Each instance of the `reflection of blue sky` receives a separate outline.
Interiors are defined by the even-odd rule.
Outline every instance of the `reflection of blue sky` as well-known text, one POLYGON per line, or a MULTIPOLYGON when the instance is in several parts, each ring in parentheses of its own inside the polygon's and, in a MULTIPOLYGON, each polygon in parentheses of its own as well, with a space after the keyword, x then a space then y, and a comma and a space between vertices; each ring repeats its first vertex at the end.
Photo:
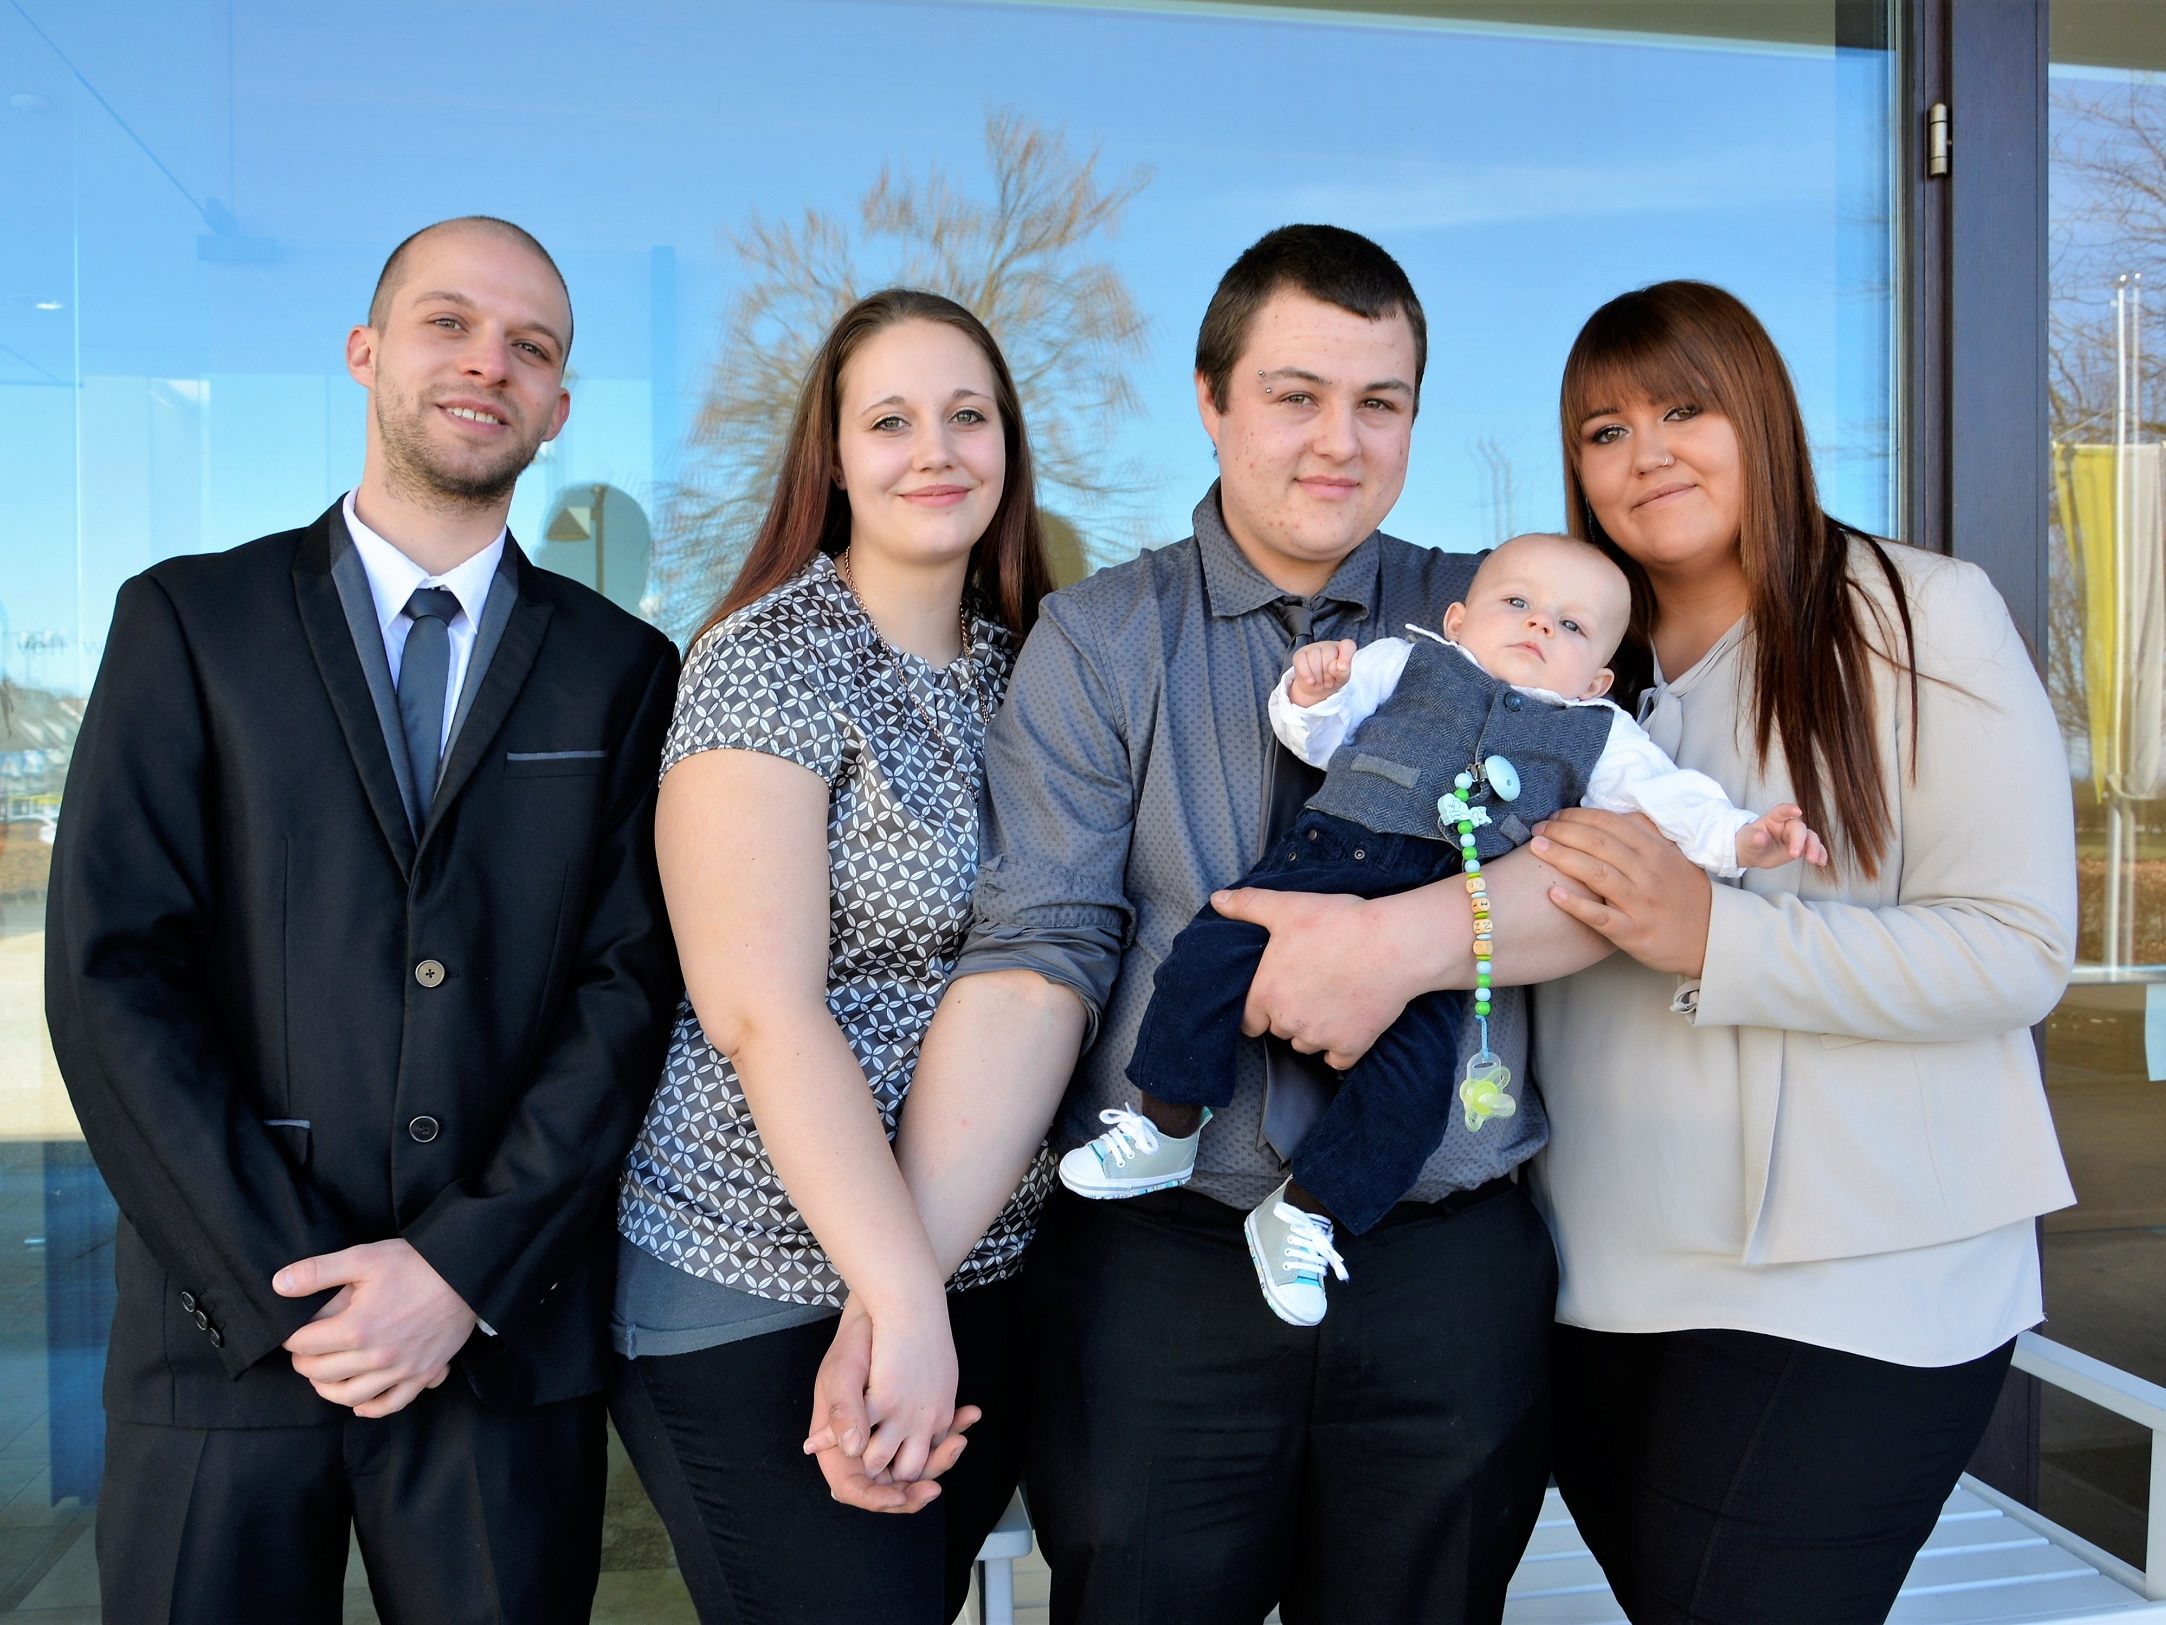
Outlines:
MULTIPOLYGON (((474 209, 519 218, 560 253, 580 310, 575 414, 563 442, 523 485, 513 524, 531 537, 561 484, 605 479, 645 499, 672 472, 735 275, 726 239, 753 216, 850 210, 883 166, 981 185, 986 108, 1012 104, 1118 175, 1147 164, 1155 174, 1106 248, 1152 322, 1150 351, 1133 369, 1144 410, 1108 450, 1153 474, 1145 529, 1172 538, 1212 470, 1187 375, 1195 324, 1219 271, 1260 231, 1293 218, 1324 218, 1374 234, 1404 261, 1431 313, 1433 356, 1412 474, 1392 529, 1443 546, 1483 546, 1511 527, 1558 522, 1554 379, 1571 334, 1594 304, 1625 287, 1672 274, 1725 282, 1759 308, 1793 363, 1836 509, 1867 525, 1888 523, 1885 60, 1874 54, 1048 8, 804 0, 782 6, 627 0, 606 9, 536 0, 298 8, 265 0, 0 0, 0 96, 44 97, 45 107, 0 106, 7 173, 24 178, 0 264, 0 422, 13 504, 0 593, 13 626, 78 628, 94 654, 116 583, 154 557, 229 543, 313 515, 358 471, 360 403, 338 349, 389 243, 421 220, 474 209), (1499 511, 1490 461, 1511 465, 1510 511, 1499 511)), ((17 676, 71 684, 79 673, 52 666, 17 676)))

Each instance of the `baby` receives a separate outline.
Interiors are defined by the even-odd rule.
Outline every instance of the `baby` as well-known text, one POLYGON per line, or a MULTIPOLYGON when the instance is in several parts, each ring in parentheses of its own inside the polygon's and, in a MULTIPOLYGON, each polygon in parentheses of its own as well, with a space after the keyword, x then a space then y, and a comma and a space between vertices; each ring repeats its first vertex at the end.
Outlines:
MULTIPOLYGON (((1603 698, 1614 677, 1607 665, 1628 626, 1631 593, 1622 571, 1595 546, 1560 535, 1517 536, 1484 559, 1464 601, 1449 606, 1438 635, 1305 645, 1268 702, 1278 738, 1327 777, 1292 829, 1238 885, 1380 897, 1465 871, 1475 907, 1476 952, 1486 972, 1490 922, 1480 865, 1529 839, 1532 825, 1570 804, 1645 814, 1698 865, 1724 875, 1803 860, 1824 865, 1827 850, 1792 804, 1759 816, 1737 809, 1711 778, 1677 767, 1622 710, 1603 698)), ((1248 1214, 1243 1230, 1268 1304, 1284 1321, 1313 1326, 1324 1316, 1324 1269, 1347 1276, 1333 1243, 1333 1219, 1363 1234, 1405 1194, 1447 1131, 1455 1094, 1437 1074, 1457 1054, 1468 995, 1441 991, 1417 998, 1352 1068, 1294 1152, 1289 1180, 1248 1214)), ((1231 1098, 1242 1008, 1269 933, 1206 908, 1178 935, 1160 969, 1126 1074, 1142 1090, 1141 1112, 1103 1111, 1108 1130, 1061 1159, 1061 1181, 1084 1197, 1118 1198, 1181 1185, 1192 1175, 1201 1125, 1231 1098)), ((1486 1047, 1487 975, 1473 997, 1484 1040, 1458 1095, 1469 1131, 1516 1110, 1507 1075, 1486 1047)))

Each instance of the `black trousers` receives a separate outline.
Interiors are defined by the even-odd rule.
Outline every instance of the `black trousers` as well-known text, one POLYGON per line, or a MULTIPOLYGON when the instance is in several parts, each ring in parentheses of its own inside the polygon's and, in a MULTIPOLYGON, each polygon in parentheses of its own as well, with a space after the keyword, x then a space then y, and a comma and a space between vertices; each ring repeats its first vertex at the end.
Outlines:
POLYGON ((1766 1335, 1724 1330, 1618 1335, 1559 1326, 1555 1345, 1558 1482, 1578 1526, 1634 1625, 1880 1625, 1987 1423, 2012 1357, 2013 1342, 1971 1362, 1937 1369, 1902 1366, 1766 1335))
POLYGON ((1034 1524, 1052 1573, 1051 1616, 1056 1625, 1256 1625, 1276 1603, 1289 1625, 1477 1625, 1500 1618, 1506 1587, 1538 1514, 1550 1468, 1546 1373, 1556 1273, 1550 1240, 1519 1185, 1502 1182, 1461 1210, 1403 1205, 1343 1248, 1352 1278, 1332 1285, 1329 1315, 1318 1328, 1290 1327, 1262 1306, 1235 1209, 1182 1189, 1104 1204, 1054 1192, 1026 1263, 1024 1282, 1033 1335, 1033 1389, 1027 1483, 1034 1524))
POLYGON ((1022 1435, 1016 1353, 1016 1287, 1007 1283, 949 1294, 950 1317, 959 1363, 958 1400, 984 1409, 960 1462, 941 1479, 941 1496, 919 1514, 875 1514, 834 1502, 817 1463, 800 1451, 809 1422, 814 1377, 835 1333, 832 1319, 776 1331, 688 1354, 619 1359, 609 1404, 620 1435, 664 1524, 703 1625, 946 1625, 963 1606, 975 1555, 1015 1492, 1022 1435))
MULTIPOLYGON (((1418 995, 1343 1077, 1338 1091, 1298 1144, 1290 1163, 1294 1177, 1345 1228, 1359 1234, 1371 1228, 1407 1192, 1442 1139, 1458 1103, 1450 1069, 1470 997, 1452 990, 1418 995)), ((1126 1070, 1135 1085, 1164 1101, 1220 1108, 1232 1096, 1244 1003, 1271 934, 1261 926, 1226 918, 1207 906, 1176 936, 1155 977, 1154 988, 1126 1070)), ((1277 891, 1379 897, 1404 892, 1460 871, 1457 844, 1431 838, 1377 833, 1330 814, 1306 810, 1248 874, 1233 884, 1277 891)))
POLYGON ((391 1418, 348 1419, 311 1427, 199 1429, 108 1420, 106 1468, 95 1530, 104 1618, 136 1625, 333 1625, 342 1619, 349 1527, 357 1534, 377 1610, 387 1625, 545 1625, 589 1619, 599 1567, 607 1447, 601 1395, 513 1412, 483 1406, 455 1373, 391 1418))

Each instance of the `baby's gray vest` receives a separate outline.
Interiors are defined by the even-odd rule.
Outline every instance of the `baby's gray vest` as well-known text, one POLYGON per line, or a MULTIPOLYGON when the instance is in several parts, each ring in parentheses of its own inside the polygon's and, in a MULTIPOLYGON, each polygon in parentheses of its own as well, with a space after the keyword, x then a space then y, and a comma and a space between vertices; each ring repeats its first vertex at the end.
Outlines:
POLYGON ((1606 706, 1559 706, 1528 696, 1486 673, 1463 653, 1431 638, 1418 636, 1395 690, 1331 757, 1324 782, 1308 806, 1379 832, 1442 838, 1436 802, 1454 789, 1455 775, 1472 769, 1478 781, 1468 800, 1488 811, 1492 822, 1476 829, 1477 851, 1485 862, 1528 840, 1532 825, 1563 807, 1580 804, 1610 733, 1614 713, 1606 706), (1520 782, 1516 798, 1503 802, 1481 778, 1481 764, 1495 755, 1509 760, 1520 782))

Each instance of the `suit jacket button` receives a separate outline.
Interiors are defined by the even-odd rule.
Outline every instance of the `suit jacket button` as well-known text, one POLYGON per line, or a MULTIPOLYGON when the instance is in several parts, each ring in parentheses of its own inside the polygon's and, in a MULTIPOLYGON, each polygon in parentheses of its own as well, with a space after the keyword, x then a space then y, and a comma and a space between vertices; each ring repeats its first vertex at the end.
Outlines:
POLYGON ((1503 704, 1506 709, 1515 711, 1521 709, 1524 703, 1524 697, 1515 691, 1508 691, 1503 697, 1503 704))
POLYGON ((214 1348, 223 1348, 223 1338, 221 1332, 215 1328, 211 1328, 208 1332, 209 1341, 214 1348))
POLYGON ((180 1305, 185 1313, 193 1313, 197 1307, 197 1301, 192 1293, 184 1290, 180 1292, 179 1299, 180 1305))
POLYGON ((445 978, 445 970, 441 963, 433 959, 425 959, 417 964, 414 971, 415 980, 425 988, 434 988, 440 985, 445 978))
POLYGON ((416 1142, 425 1144, 434 1141, 439 1135, 440 1125, 437 1119, 424 1113, 411 1119, 408 1126, 410 1137, 416 1142))
POLYGON ((193 1312, 193 1320, 199 1330, 209 1330, 209 1320, 206 1312, 199 1309, 193 1312))

